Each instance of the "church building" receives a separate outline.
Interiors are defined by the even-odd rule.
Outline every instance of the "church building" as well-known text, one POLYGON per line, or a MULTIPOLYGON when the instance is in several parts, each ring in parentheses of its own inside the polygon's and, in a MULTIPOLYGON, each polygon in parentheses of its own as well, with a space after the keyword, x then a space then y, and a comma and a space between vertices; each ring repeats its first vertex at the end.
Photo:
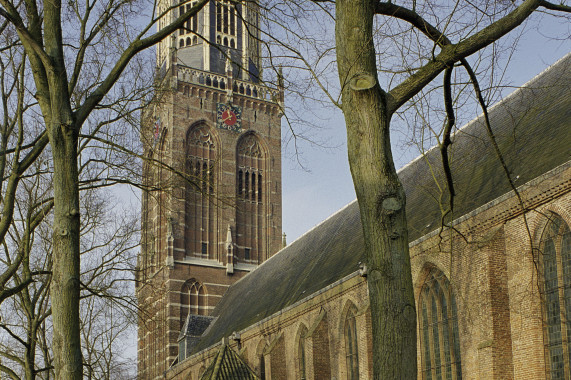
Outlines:
MULTIPOLYGON (((362 232, 358 204, 354 201, 287 246, 282 248, 280 130, 284 90, 261 84, 258 35, 251 35, 258 18, 254 3, 232 5, 224 1, 211 1, 184 29, 158 47, 158 63, 166 84, 145 114, 142 137, 145 148, 142 249, 139 261, 137 294, 140 306, 138 355, 139 379, 367 379, 372 377, 372 336, 362 232)), ((571 53, 489 110, 494 138, 506 165, 500 163, 481 116, 455 132, 450 150, 450 163, 456 193, 454 214, 446 227, 442 226, 441 208, 448 202, 439 149, 432 149, 398 171, 407 195, 408 234, 417 314, 418 378, 424 379, 567 379, 571 377, 571 136, 571 53)))
MULTIPOLYGON (((571 53, 489 110, 489 117, 495 138, 508 170, 500 164, 481 116, 468 124, 454 134, 450 161, 456 191, 455 210, 450 228, 442 228, 440 202, 447 202, 439 150, 432 149, 400 170, 399 176, 406 190, 411 263, 417 311, 418 367, 419 379, 568 379, 571 374, 571 109, 571 53)), ((229 287, 213 311, 205 328, 189 317, 180 336, 192 348, 179 352, 178 361, 164 374, 167 379, 207 379, 210 366, 223 350, 232 350, 261 379, 367 379, 372 377, 372 337, 362 233, 358 205, 353 202, 277 253, 252 272, 229 287)))
MULTIPOLYGON (((181 29, 157 46, 157 58, 161 85, 155 99, 143 115, 142 139, 145 157, 143 171, 144 190, 142 204, 142 241, 137 274, 137 296, 140 310, 138 340, 138 376, 142 379, 160 379, 178 357, 181 328, 189 315, 206 320, 229 286, 259 266, 282 247, 281 188, 281 124, 283 92, 277 85, 273 88, 261 84, 258 14, 255 2, 235 5, 229 1, 211 1, 181 29)), ((175 9, 171 17, 182 15, 193 3, 175 9)), ((170 0, 159 2, 159 11, 171 6, 170 0)))

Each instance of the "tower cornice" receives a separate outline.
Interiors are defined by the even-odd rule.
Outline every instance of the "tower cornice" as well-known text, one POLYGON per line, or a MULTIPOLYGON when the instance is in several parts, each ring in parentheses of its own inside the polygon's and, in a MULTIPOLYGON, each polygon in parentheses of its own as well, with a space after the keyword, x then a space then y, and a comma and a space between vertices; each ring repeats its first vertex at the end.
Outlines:
POLYGON ((175 77, 176 83, 181 82, 185 84, 226 92, 228 84, 232 82, 233 90, 233 95, 262 101, 280 106, 280 101, 283 97, 283 89, 279 88, 274 88, 267 86, 233 78, 230 79, 227 75, 219 74, 182 65, 177 65, 175 77))

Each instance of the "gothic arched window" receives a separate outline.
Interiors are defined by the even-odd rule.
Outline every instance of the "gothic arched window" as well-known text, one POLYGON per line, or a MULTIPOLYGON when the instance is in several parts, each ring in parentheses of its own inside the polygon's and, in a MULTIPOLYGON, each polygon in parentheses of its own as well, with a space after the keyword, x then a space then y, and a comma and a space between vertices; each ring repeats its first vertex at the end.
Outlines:
POLYGON ((344 333, 347 377, 348 380, 359 380, 358 348, 358 344, 356 322, 356 316, 357 310, 355 306, 352 304, 347 313, 344 323, 344 333))
POLYGON ((543 268, 543 284, 546 337, 546 351, 550 379, 568 379, 571 374, 570 366, 571 344, 571 233, 568 226, 558 214, 550 213, 550 219, 543 232, 541 239, 540 246, 543 268))
POLYGON ((433 269, 429 274, 421 289, 419 304, 419 313, 422 371, 422 379, 462 379, 459 335, 458 331, 456 302, 451 290, 449 282, 444 274, 437 269, 433 269))
MULTIPOLYGON (((179 29, 179 36, 183 36, 189 33, 197 33, 199 24, 199 14, 202 14, 202 10, 189 18, 183 25, 183 27, 179 29)), ((182 16, 183 14, 187 12, 196 4, 196 0, 190 3, 185 2, 187 1, 179 0, 179 3, 187 3, 179 6, 179 12, 178 16, 182 16)), ((192 41, 198 41, 196 36, 192 39, 189 37, 186 38, 186 45, 189 46, 194 43, 192 41)), ((185 44, 185 38, 183 37, 179 39, 179 47, 183 47, 185 44)))
POLYGON ((298 372, 299 376, 297 377, 301 380, 307 380, 306 369, 306 358, 305 354, 306 346, 307 328, 302 324, 299 330, 298 337, 297 354, 298 372))
POLYGON ((248 133, 240 138, 237 145, 236 191, 237 203, 237 222, 236 226, 237 236, 237 258, 259 263, 265 259, 266 251, 265 217, 266 213, 266 206, 264 190, 266 155, 259 138, 254 133, 248 133))
POLYGON ((218 33, 222 33, 226 35, 233 36, 237 36, 237 12, 236 8, 234 4, 228 0, 218 0, 216 7, 216 29, 218 33))
POLYGON ((187 255, 210 259, 217 259, 217 254, 218 231, 217 224, 217 208, 213 201, 213 195, 217 186, 217 173, 216 169, 217 155, 217 148, 212 131, 204 125, 200 125, 189 130, 187 137, 186 171, 190 180, 186 185, 186 221, 185 241, 187 255))

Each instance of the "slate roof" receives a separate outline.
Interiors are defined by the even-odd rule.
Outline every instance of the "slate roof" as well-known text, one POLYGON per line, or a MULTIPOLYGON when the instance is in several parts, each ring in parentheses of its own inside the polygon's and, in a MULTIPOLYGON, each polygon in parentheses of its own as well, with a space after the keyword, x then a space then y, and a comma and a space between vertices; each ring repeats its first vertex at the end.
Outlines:
MULTIPOLYGON (((358 204, 354 201, 269 259, 254 271, 230 287, 211 314, 216 318, 195 349, 196 353, 218 342, 235 331, 239 331, 283 309, 356 271, 364 253, 358 204)), ((491 125, 517 187, 570 160, 571 154, 571 53, 489 110, 491 125)), ((457 132, 453 137, 451 165, 457 195, 454 219, 462 216, 510 191, 509 184, 490 143, 480 116, 457 132)), ((428 169, 427 159, 437 170, 437 177, 443 182, 439 151, 433 150, 398 171, 407 195, 407 213, 410 242, 414 241, 439 227, 440 211, 437 201, 439 194, 428 169)))
POLYGON ((255 374, 241 358, 229 346, 224 344, 221 347, 211 363, 199 380, 258 380, 258 378, 255 374))
POLYGON ((197 315, 189 313, 182 328, 178 338, 179 341, 184 338, 190 336, 190 337, 201 336, 208 327, 212 321, 213 317, 209 316, 197 315))

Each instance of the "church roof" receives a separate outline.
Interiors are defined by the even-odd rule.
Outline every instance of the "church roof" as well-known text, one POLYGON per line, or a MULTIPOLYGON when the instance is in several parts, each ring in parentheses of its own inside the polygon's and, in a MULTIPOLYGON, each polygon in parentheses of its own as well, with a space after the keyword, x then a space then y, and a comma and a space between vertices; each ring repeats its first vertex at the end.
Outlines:
POLYGON ((182 328, 178 338, 179 341, 186 337, 197 337, 201 336, 210 324, 213 318, 214 317, 193 314, 189 313, 182 328))
POLYGON ((200 378, 200 380, 257 380, 258 378, 255 374, 239 356, 238 354, 231 349, 228 345, 224 344, 220 348, 218 352, 209 366, 200 378))
MULTIPOLYGON (((215 320, 196 347, 196 352, 209 347, 235 331, 239 331, 293 304, 356 271, 363 259, 364 245, 358 206, 355 200, 272 257, 254 271, 231 286, 213 311, 215 320)), ((569 54, 489 110, 490 120, 499 147, 517 187, 571 160, 571 54, 569 54)), ((510 191, 511 187, 492 147, 481 116, 455 133, 451 149, 451 166, 456 194, 454 219, 464 215, 510 191)), ((399 175, 406 191, 409 238, 411 242, 437 229, 440 222, 439 193, 434 178, 444 185, 439 150, 433 149, 400 170, 399 175), (435 178, 430 173, 429 162, 435 172, 435 178)))

